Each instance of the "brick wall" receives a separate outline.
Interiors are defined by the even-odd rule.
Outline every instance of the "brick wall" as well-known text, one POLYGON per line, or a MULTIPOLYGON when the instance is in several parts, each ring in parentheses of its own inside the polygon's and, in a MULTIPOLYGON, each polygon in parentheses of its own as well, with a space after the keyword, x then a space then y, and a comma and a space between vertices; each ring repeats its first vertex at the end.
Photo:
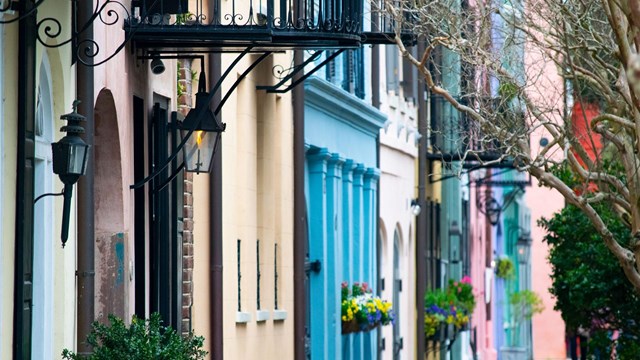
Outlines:
MULTIPOLYGON (((192 330, 191 314, 193 290, 192 279, 193 281, 193 173, 184 172, 184 176, 183 213, 183 221, 182 276, 182 317, 181 334, 186 335, 192 330)), ((178 97, 178 111, 186 116, 192 106, 193 97, 192 94, 193 89, 192 85, 191 60, 186 59, 184 60, 178 60, 178 83, 182 93, 178 97)))

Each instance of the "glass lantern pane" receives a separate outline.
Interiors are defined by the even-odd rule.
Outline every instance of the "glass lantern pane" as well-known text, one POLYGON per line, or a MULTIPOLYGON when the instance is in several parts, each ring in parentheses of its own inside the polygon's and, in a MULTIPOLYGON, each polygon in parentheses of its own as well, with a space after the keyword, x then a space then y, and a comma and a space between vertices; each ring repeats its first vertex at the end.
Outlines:
POLYGON ((68 174, 74 174, 81 175, 83 174, 83 170, 86 151, 87 148, 83 145, 73 145, 69 147, 69 161, 68 174))
POLYGON ((217 134, 198 130, 193 132, 187 141, 184 148, 185 160, 185 166, 187 171, 200 173, 201 172, 208 172, 212 158, 215 140, 217 134))

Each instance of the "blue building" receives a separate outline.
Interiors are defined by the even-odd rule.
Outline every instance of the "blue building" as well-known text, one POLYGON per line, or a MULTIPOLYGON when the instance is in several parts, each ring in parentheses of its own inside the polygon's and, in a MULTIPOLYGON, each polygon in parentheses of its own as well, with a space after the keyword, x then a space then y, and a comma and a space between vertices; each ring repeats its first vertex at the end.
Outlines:
POLYGON ((373 359, 377 351, 376 331, 341 335, 341 283, 368 282, 375 293, 376 273, 377 196, 379 175, 377 149, 377 136, 386 119, 384 115, 362 99, 366 98, 363 54, 363 50, 356 50, 345 54, 327 69, 327 79, 312 77, 305 82, 305 141, 306 145, 305 186, 308 215, 308 265, 307 279, 308 303, 307 356, 313 359, 373 359))

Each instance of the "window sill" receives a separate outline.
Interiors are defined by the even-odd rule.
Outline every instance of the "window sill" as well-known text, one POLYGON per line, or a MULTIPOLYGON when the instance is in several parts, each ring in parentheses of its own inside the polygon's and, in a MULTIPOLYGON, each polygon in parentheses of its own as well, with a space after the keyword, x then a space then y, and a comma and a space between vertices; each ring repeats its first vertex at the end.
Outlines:
POLYGON ((256 321, 259 322, 263 322, 270 319, 270 312, 267 310, 257 310, 256 313, 256 321))
POLYGON ((243 324, 245 324, 251 321, 251 314, 247 312, 236 312, 236 323, 243 324))
POLYGON ((276 309, 278 310, 273 310, 273 320, 276 321, 283 321, 287 319, 287 316, 288 314, 286 310, 282 310, 276 309))

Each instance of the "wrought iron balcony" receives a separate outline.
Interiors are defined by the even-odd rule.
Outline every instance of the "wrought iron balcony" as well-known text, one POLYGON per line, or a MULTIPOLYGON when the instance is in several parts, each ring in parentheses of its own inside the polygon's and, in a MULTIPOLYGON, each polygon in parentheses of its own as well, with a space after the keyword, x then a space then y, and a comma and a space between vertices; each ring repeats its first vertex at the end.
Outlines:
POLYGON ((369 0, 232 0, 221 3, 217 0, 212 8, 207 7, 208 0, 132 0, 129 17, 124 25, 124 29, 136 48, 159 53, 230 51, 243 51, 248 48, 256 52, 301 48, 316 49, 341 49, 356 48, 364 44, 384 44, 393 41, 393 21, 377 13, 371 12, 369 0), (367 30, 374 28, 385 29, 385 31, 367 30))

